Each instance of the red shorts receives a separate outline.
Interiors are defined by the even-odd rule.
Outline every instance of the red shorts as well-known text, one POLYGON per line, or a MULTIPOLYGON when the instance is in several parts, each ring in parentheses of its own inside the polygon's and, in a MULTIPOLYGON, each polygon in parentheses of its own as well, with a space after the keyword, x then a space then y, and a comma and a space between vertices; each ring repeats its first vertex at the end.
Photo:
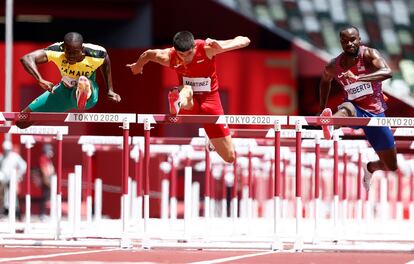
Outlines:
MULTIPOLYGON (((209 93, 194 94, 193 97, 194 106, 193 109, 189 110, 180 109, 180 114, 189 114, 212 115, 223 115, 224 113, 221 103, 220 97, 218 91, 213 92, 209 93)), ((224 137, 230 135, 230 131, 227 125, 205 124, 203 126, 207 134, 210 139, 224 137)))

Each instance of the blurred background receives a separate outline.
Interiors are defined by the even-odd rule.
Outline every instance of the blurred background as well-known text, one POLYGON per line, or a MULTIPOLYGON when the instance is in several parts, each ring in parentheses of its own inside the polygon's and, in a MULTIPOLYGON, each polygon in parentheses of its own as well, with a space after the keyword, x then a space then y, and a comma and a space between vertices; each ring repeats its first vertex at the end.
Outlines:
MULTIPOLYGON (((248 36, 251 40, 250 46, 244 49, 222 54, 217 57, 217 64, 222 102, 225 112, 229 114, 314 115, 319 111, 319 81, 324 65, 341 52, 337 31, 348 23, 359 28, 363 43, 379 50, 386 59, 394 72, 392 80, 386 81, 383 87, 389 99, 388 116, 414 116, 414 44, 413 40, 414 24, 414 0, 183 0, 79 0, 63 1, 41 0, 32 1, 14 0, 13 33, 13 48, 12 111, 19 111, 43 92, 33 78, 25 72, 19 61, 20 57, 29 52, 62 40, 66 32, 75 31, 81 33, 85 42, 105 46, 110 56, 115 91, 121 95, 123 101, 117 105, 109 103, 106 99, 102 76, 98 74, 100 89, 99 103, 89 112, 167 113, 167 90, 178 83, 175 73, 170 69, 151 63, 145 66, 143 75, 135 76, 124 65, 136 61, 141 52, 149 48, 165 48, 171 46, 173 36, 177 31, 190 30, 196 38, 230 39, 238 35, 248 36)), ((69 126, 72 134, 121 135, 121 131, 117 125, 93 124, 78 124, 69 126)), ((0 94, 5 94, 5 4, 1 4, 0 12, 0 94)), ((196 136, 198 126, 188 125, 188 127, 157 127, 152 130, 153 135, 164 136, 196 136)), ((57 83, 61 78, 55 65, 46 64, 39 67, 44 78, 57 83)), ((342 100, 342 92, 334 82, 328 106, 334 108, 342 100)), ((65 168, 73 165, 80 155, 68 155, 65 160, 65 168)), ((118 158, 104 156, 101 163, 110 165, 122 161, 118 158)), ((142 126, 131 126, 131 135, 142 135, 142 126)), ((100 169, 107 174, 112 170, 101 166, 93 170, 98 174, 100 169)), ((5 97, 0 95, 0 109, 4 111, 5 97)), ((99 161, 99 156, 95 155, 94 163, 99 161)), ((76 149, 72 153, 81 152, 76 149)), ((115 178, 112 183, 117 185, 115 178)))

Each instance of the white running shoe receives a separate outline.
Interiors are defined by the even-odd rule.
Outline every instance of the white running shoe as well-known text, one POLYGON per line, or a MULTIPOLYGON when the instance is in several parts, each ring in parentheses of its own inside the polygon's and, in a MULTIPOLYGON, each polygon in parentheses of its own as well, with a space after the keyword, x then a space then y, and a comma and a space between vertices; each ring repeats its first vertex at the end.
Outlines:
POLYGON ((363 169, 363 173, 364 173, 362 181, 363 187, 365 188, 366 192, 369 192, 371 185, 372 175, 374 175, 370 172, 369 171, 367 165, 369 163, 363 163, 362 167, 363 169))
MULTIPOLYGON (((334 128, 334 126, 330 125, 322 125, 323 134, 325 139, 327 140, 331 139, 333 134, 334 128)), ((325 108, 322 112, 320 116, 323 117, 332 117, 332 112, 330 108, 325 108)))

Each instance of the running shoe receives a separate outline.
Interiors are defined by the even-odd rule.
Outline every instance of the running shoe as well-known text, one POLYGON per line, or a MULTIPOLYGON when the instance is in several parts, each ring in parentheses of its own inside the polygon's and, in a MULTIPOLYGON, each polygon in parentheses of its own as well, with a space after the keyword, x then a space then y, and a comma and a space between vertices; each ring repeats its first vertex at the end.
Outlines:
POLYGON ((85 109, 87 100, 88 100, 89 86, 90 86, 89 81, 86 77, 82 76, 81 76, 78 81, 77 92, 76 90, 77 103, 78 109, 82 111, 83 110, 85 109))
POLYGON ((170 112, 172 115, 176 115, 179 113, 180 107, 180 94, 178 89, 176 88, 174 88, 170 90, 168 94, 168 98, 169 104, 170 112))
POLYGON ((363 177, 362 182, 364 189, 365 187, 366 192, 369 192, 371 185, 372 174, 373 173, 369 172, 368 167, 367 168, 368 163, 363 163, 362 166, 364 174, 363 177))
MULTIPOLYGON (((334 128, 333 125, 322 125, 323 134, 325 139, 328 140, 332 138, 334 128)), ((322 112, 320 116, 323 117, 332 117, 332 112, 330 108, 325 108, 322 112)))

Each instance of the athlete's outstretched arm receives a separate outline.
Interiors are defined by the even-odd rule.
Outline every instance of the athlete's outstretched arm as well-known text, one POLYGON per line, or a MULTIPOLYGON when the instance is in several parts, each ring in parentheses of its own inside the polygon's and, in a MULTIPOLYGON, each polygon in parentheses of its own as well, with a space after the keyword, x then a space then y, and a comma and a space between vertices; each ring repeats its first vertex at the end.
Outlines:
POLYGON ((44 80, 38 70, 37 66, 38 64, 42 64, 48 62, 48 59, 46 53, 43 49, 39 49, 29 53, 21 57, 20 61, 26 71, 27 72, 35 78, 40 86, 44 89, 48 91, 52 92, 53 84, 54 83, 44 80))
POLYGON ((331 83, 334 76, 334 61, 331 61, 331 62, 327 64, 322 74, 321 81, 319 86, 320 94, 320 112, 322 112, 326 107, 331 87, 331 83))
POLYGON ((208 57, 211 58, 216 55, 224 52, 233 50, 243 48, 249 45, 250 44, 250 40, 248 37, 240 36, 235 37, 235 38, 227 40, 217 40, 208 38, 206 41, 205 50, 208 57))
POLYGON ((147 63, 151 61, 168 67, 170 64, 170 58, 169 56, 170 48, 166 48, 168 49, 150 49, 143 52, 135 63, 127 64, 126 66, 130 68, 133 74, 142 74, 143 70, 143 68, 147 63))
POLYGON ((109 55, 106 53, 105 57, 104 62, 100 68, 101 68, 101 72, 104 78, 107 89, 107 95, 109 99, 115 102, 119 102, 121 101, 121 97, 116 93, 114 92, 113 87, 111 69, 111 67, 109 55))

